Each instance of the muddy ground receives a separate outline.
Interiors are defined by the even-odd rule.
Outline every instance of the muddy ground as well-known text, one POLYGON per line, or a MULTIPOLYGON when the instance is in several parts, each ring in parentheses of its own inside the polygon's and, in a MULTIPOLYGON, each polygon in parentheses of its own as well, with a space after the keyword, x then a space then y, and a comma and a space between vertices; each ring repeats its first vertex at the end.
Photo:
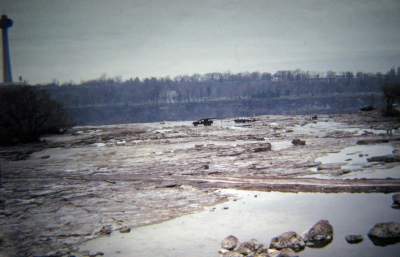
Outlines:
POLYGON ((235 123, 232 119, 216 120, 211 127, 192 126, 191 122, 172 122, 86 127, 77 127, 63 135, 45 137, 41 143, 12 147, 0 148, 2 182, 1 186, 0 239, 0 256, 60 256, 77 251, 80 242, 100 236, 102 227, 111 225, 113 232, 127 225, 133 229, 138 226, 155 223, 200 210, 204 207, 226 200, 226 196, 218 194, 215 189, 233 188, 272 191, 309 192, 400 192, 400 178, 345 179, 344 174, 357 171, 345 171, 339 164, 327 165, 316 162, 317 158, 339 151, 348 146, 382 143, 390 144, 394 150, 392 159, 368 163, 364 169, 398 169, 400 174, 399 152, 400 148, 400 133, 396 130, 389 136, 386 130, 398 127, 399 120, 383 117, 377 112, 347 115, 320 116, 316 119, 306 116, 259 116, 253 122, 235 123), (292 145, 292 139, 305 140, 305 145, 292 145))

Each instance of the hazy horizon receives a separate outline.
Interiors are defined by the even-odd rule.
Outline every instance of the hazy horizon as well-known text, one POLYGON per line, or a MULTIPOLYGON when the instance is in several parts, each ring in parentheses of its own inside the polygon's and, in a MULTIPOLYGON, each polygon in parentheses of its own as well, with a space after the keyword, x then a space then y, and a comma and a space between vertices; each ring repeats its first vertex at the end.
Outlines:
POLYGON ((215 72, 274 71, 299 69, 314 71, 349 71, 382 72, 400 64, 400 1, 393 0, 377 1, 366 0, 336 1, 299 0, 269 1, 209 0, 137 1, 122 0, 118 1, 94 0, 73 1, 65 0, 54 1, 46 0, 20 1, 0 0, 0 11, 14 20, 14 25, 10 31, 11 50, 14 81, 20 76, 32 83, 49 82, 56 79, 62 82, 71 80, 76 82, 100 77, 103 73, 110 77, 121 76, 124 80, 131 77, 172 76, 186 74, 215 72))

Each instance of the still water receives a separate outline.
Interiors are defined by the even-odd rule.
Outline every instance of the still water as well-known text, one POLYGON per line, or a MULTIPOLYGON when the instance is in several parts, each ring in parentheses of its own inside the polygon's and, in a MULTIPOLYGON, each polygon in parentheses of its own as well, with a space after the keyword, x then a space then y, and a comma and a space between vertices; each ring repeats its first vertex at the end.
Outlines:
POLYGON ((400 222, 400 210, 391 209, 391 194, 352 194, 344 193, 338 194, 259 192, 232 190, 223 190, 222 193, 233 195, 237 201, 232 201, 209 208, 201 212, 180 217, 163 223, 136 228, 130 234, 122 234, 117 231, 110 236, 92 240, 81 246, 80 250, 102 251, 107 256, 122 256, 126 257, 135 256, 147 257, 154 256, 188 257, 219 256, 217 252, 220 247, 220 243, 223 238, 231 234, 237 236, 241 242, 254 238, 268 245, 272 237, 291 230, 301 233, 307 230, 320 219, 328 219, 334 228, 334 240, 326 247, 319 249, 307 248, 298 254, 301 256, 320 257, 364 256, 362 257, 390 256, 397 257, 400 253, 400 243, 383 247, 373 245, 366 235, 368 231, 375 223, 393 221, 400 222), (343 237, 348 234, 361 234, 365 237, 362 243, 355 245, 348 244, 343 237))

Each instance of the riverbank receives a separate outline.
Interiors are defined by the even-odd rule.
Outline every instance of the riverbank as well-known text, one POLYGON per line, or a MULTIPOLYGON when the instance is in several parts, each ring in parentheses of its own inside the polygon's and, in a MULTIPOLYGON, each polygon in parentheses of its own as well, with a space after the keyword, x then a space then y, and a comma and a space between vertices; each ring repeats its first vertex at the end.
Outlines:
POLYGON ((44 256, 54 252, 67 253, 76 249, 82 242, 101 236, 102 227, 109 226, 113 232, 123 227, 134 228, 167 220, 198 211, 226 200, 226 196, 217 190, 224 188, 288 192, 400 192, 400 180, 392 174, 400 165, 397 158, 400 148, 399 131, 393 129, 391 137, 387 135, 387 129, 398 127, 397 121, 380 116, 377 112, 362 114, 306 116, 255 116, 255 121, 239 124, 230 119, 214 121, 213 127, 193 127, 191 122, 172 122, 76 127, 64 135, 45 137, 42 143, 0 149, 4 207, 1 213, 2 249, 4 256, 44 256), (318 160, 349 147, 366 145, 389 145, 392 159, 386 158, 366 160, 373 157, 382 157, 379 153, 350 152, 344 162, 322 162, 318 160), (359 169, 348 169, 346 164, 363 159, 359 169), (362 172, 382 174, 373 178, 363 178, 362 172), (304 141, 304 145, 291 143, 296 139, 304 141), (349 174, 358 176, 349 179, 349 174))

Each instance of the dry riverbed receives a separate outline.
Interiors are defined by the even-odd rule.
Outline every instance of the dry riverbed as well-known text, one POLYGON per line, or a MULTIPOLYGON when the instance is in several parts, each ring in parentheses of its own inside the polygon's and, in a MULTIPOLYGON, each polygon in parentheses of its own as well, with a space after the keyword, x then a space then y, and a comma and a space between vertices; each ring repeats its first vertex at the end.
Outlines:
POLYGON ((191 122, 174 122, 86 127, 76 127, 64 135, 44 137, 45 142, 15 147, 0 148, 2 181, 1 188, 0 237, 0 256, 55 256, 79 251, 78 246, 83 242, 120 229, 134 229, 140 226, 157 223, 194 212, 227 200, 227 195, 218 189, 229 188, 268 191, 295 192, 400 192, 400 133, 394 129, 392 136, 387 136, 386 129, 398 126, 398 121, 382 117, 377 112, 350 115, 320 116, 316 119, 305 116, 259 116, 252 122, 236 124, 232 119, 216 120, 211 127, 193 127, 191 122), (292 144, 293 139, 300 139, 300 144, 292 144))

